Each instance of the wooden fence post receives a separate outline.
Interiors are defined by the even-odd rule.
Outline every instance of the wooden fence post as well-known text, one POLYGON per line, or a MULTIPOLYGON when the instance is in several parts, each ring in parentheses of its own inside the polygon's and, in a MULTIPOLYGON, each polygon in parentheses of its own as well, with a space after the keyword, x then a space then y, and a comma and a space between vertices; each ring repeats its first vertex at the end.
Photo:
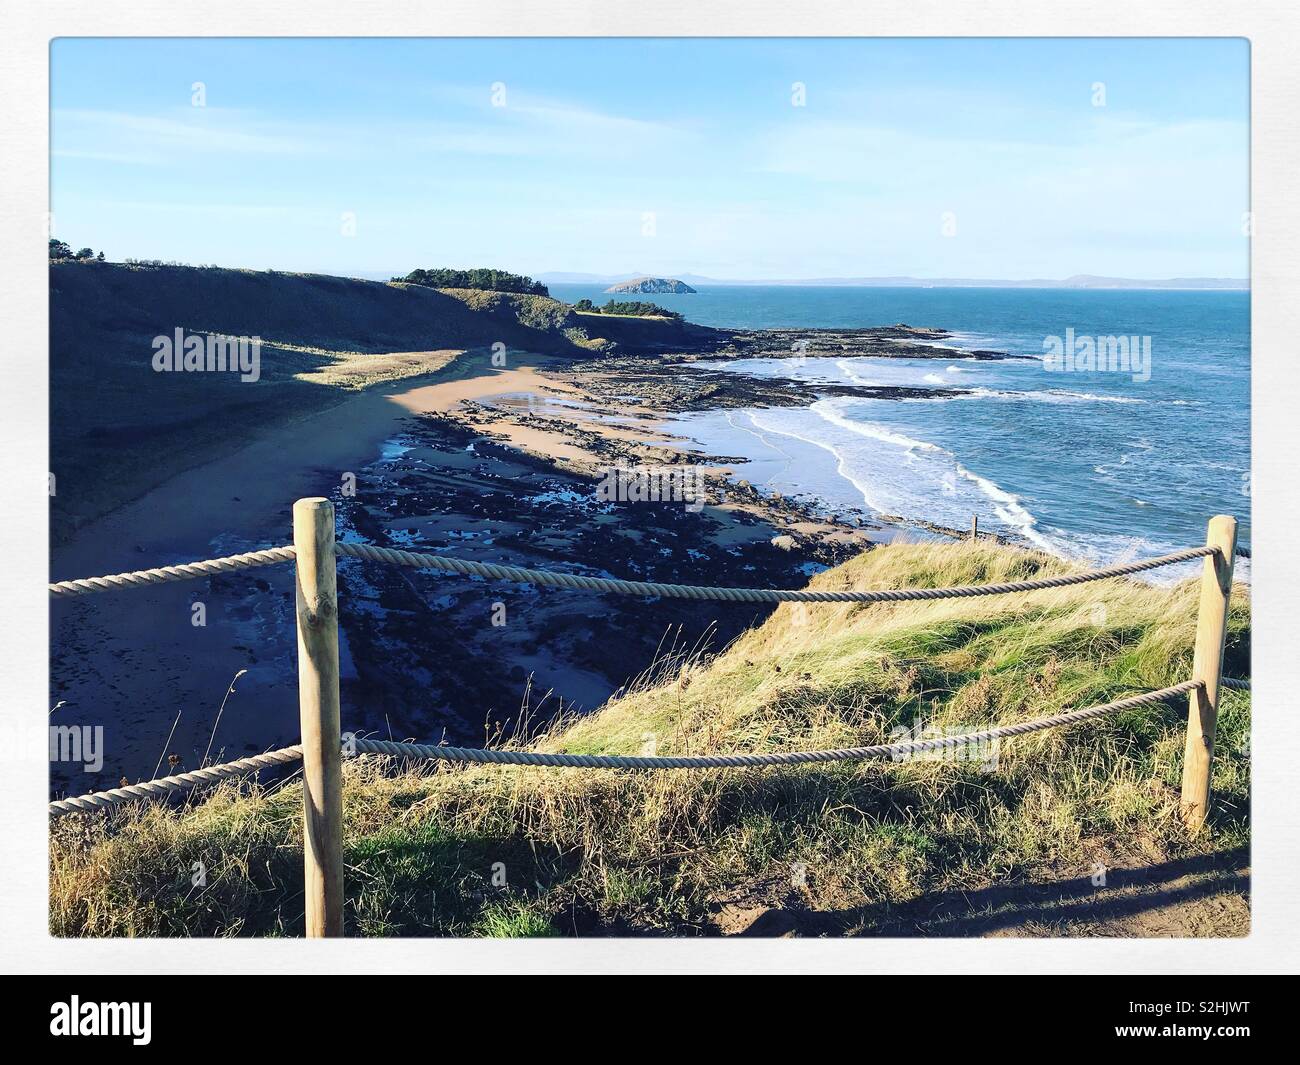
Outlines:
POLYGON ((976 542, 978 537, 978 515, 972 515, 969 538, 971 542, 976 542))
POLYGON ((296 552, 296 600, 300 717, 303 760, 305 899, 306 933, 307 937, 342 936, 343 889, 341 755, 334 514, 333 504, 323 498, 298 499, 293 508, 294 545, 296 552))
POLYGON ((1209 520, 1206 545, 1217 547, 1220 553, 1205 558, 1200 595, 1192 678, 1205 686, 1190 693, 1181 796, 1182 813, 1189 831, 1195 834, 1201 829, 1208 811, 1223 655, 1236 546, 1237 522, 1232 516, 1218 515, 1209 520))

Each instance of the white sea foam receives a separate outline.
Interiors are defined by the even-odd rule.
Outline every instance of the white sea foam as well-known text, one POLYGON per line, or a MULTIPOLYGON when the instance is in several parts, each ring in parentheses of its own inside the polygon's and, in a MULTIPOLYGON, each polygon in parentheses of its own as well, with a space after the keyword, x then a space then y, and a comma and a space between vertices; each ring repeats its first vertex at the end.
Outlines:
MULTIPOLYGON (((737 414, 735 429, 753 424, 754 437, 742 437, 740 454, 748 453, 744 438, 764 441, 757 454, 775 486, 785 491, 810 491, 836 510, 862 504, 876 511, 963 529, 976 513, 983 528, 1006 533, 1056 555, 1095 567, 1172 552, 1188 545, 1175 531, 1166 496, 1188 478, 1163 446, 1156 455, 1136 430, 1163 429, 1176 408, 1204 406, 1204 402, 1178 395, 1168 380, 1141 390, 1083 378, 1046 389, 1039 361, 987 362, 964 357, 962 349, 937 359, 893 359, 847 354, 760 366, 726 365, 729 370, 863 386, 863 395, 830 397, 807 408, 772 408, 737 414), (1025 419, 1025 430, 1048 447, 1075 447, 1050 469, 1036 467, 1024 456, 978 450, 988 431, 1006 447, 1014 447, 1006 418, 1025 419), (870 388, 922 388, 925 394, 897 402, 865 393, 870 388), (958 399, 986 406, 972 409, 969 431, 957 432, 956 418, 963 413, 946 405, 958 399), (1145 532, 1150 540, 1119 533, 1126 529, 1145 532), (1072 489, 1064 478, 1080 479, 1072 489)), ((1041 361, 1041 352, 1024 350, 1023 338, 964 335, 955 339, 965 350, 974 347, 1021 352, 1041 361)), ((1196 563, 1151 572, 1157 584, 1192 576, 1196 563)), ((1239 561, 1237 578, 1249 580, 1249 564, 1239 561)), ((1218 467, 1203 461, 1197 468, 1213 474, 1218 467)))
POLYGON ((1027 395, 1044 402, 1068 403, 1073 402, 1094 402, 1124 404, 1145 404, 1147 400, 1136 397, 1116 396, 1064 390, 1046 390, 1026 393, 1027 395))
MULTIPOLYGON (((731 411, 726 411, 725 415, 727 423, 737 430, 754 436, 764 445, 780 454, 786 461, 783 471, 788 469, 794 464, 794 457, 774 443, 762 432, 761 428, 752 416, 749 419, 753 428, 749 428, 738 424, 731 411)), ((770 476, 767 483, 771 483, 772 479, 770 476)))
MULTIPOLYGON (((854 420, 870 405, 858 400, 837 398, 820 401, 811 408, 775 408, 726 412, 721 420, 732 430, 762 443, 756 456, 771 452, 780 457, 769 484, 785 492, 809 492, 836 513, 861 504, 880 514, 888 514, 965 529, 973 513, 979 515, 982 527, 1007 533, 1049 553, 1095 567, 1170 553, 1187 545, 1127 535, 1064 529, 1043 523, 1022 497, 960 463, 948 449, 875 422, 854 420), (835 464, 821 469, 811 457, 818 451, 830 456, 835 464), (810 446, 814 452, 780 444, 781 437, 810 446)), ((1160 585, 1193 576, 1194 564, 1153 571, 1148 577, 1160 585)), ((1238 563, 1238 579, 1249 580, 1249 566, 1238 563)), ((1126 453, 1117 459, 1117 466, 1126 464, 1134 457, 1126 453)), ((734 447, 738 441, 728 440, 725 446, 734 447)))
POLYGON ((962 527, 974 512, 1046 550, 1061 554, 1061 545, 1039 531, 1037 519, 1015 494, 964 466, 951 452, 931 442, 919 440, 882 425, 846 416, 845 409, 853 400, 829 399, 817 401, 807 410, 832 431, 819 431, 816 425, 798 425, 800 410, 750 412, 753 424, 766 431, 788 435, 820 447, 836 456, 839 475, 856 487, 864 503, 876 511, 962 527))
MULTIPOLYGON (((1039 402, 1053 404, 1095 403, 1134 404, 1146 404, 1147 400, 1135 397, 1108 396, 1091 393, 1062 390, 1029 390, 1025 391, 994 389, 979 386, 966 389, 944 389, 931 396, 910 398, 910 402, 943 402, 959 400, 994 400, 1008 402, 1039 402), (942 392, 951 392, 948 396, 942 392)), ((927 375, 923 380, 927 383, 943 383, 936 375, 927 375)))
MULTIPOLYGON (((872 482, 861 476, 845 451, 823 437, 813 433, 801 433, 789 426, 779 427, 762 424, 758 411, 750 411, 748 416, 755 429, 787 436, 818 447, 830 453, 836 459, 838 475, 854 487, 867 506, 878 513, 889 513, 889 507, 874 489, 872 482)), ((756 436, 763 440, 761 433, 755 432, 756 436)))
POLYGON ((859 374, 848 359, 841 359, 836 362, 836 367, 841 370, 850 383, 871 387, 878 386, 880 382, 866 378, 859 374))
MULTIPOLYGON (((942 374, 926 365, 918 366, 903 360, 890 360, 867 356, 837 359, 833 368, 823 367, 821 373, 832 380, 837 374, 843 382, 866 387, 899 387, 938 386, 929 397, 913 397, 915 402, 986 399, 1007 402, 1037 402, 1054 404, 1101 403, 1129 405, 1148 403, 1146 399, 1136 396, 1107 394, 1058 388, 1044 389, 1009 389, 983 386, 952 385, 944 375, 978 375, 982 369, 978 364, 967 367, 946 365, 942 374)), ((812 376, 804 366, 798 376, 806 378, 812 376)))
POLYGON ((948 453, 935 444, 911 438, 874 423, 852 420, 843 416, 844 400, 820 400, 813 403, 809 409, 830 423, 854 433, 892 444, 902 448, 906 451, 918 450, 948 453))
POLYGON ((1037 530, 1037 518, 1023 506, 1019 497, 1003 489, 995 483, 968 470, 954 460, 959 475, 975 483, 983 494, 993 501, 995 514, 1004 524, 1018 532, 1028 540, 1049 553, 1060 553, 1060 546, 1037 530))

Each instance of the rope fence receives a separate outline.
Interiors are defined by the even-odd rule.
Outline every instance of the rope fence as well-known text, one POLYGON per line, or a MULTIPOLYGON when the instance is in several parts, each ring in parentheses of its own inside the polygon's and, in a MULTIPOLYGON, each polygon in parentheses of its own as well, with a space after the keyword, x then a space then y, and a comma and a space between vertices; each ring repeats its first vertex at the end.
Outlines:
POLYGON ((629 581, 499 565, 353 543, 336 543, 337 554, 390 564, 549 587, 584 590, 634 596, 746 602, 856 602, 861 603, 915 601, 1015 593, 1062 587, 1127 575, 1211 555, 1218 550, 1212 547, 1199 547, 1160 557, 1077 574, 1008 583, 944 588, 920 588, 850 591, 779 590, 698 586, 629 581))
POLYGON ((102 810, 131 801, 150 798, 161 798, 203 785, 210 784, 272 766, 298 761, 302 758, 302 746, 292 746, 237 760, 159 779, 51 802, 48 809, 53 819, 70 813, 102 810))
POLYGON ((1210 519, 1205 545, 1154 558, 1077 573, 1012 582, 952 587, 830 591, 712 587, 632 581, 486 563, 335 540, 333 507, 327 499, 311 498, 294 503, 294 544, 197 562, 48 584, 51 596, 64 597, 158 584, 295 561, 301 743, 229 763, 49 803, 50 818, 109 809, 124 803, 167 796, 265 768, 302 760, 306 921, 308 936, 342 935, 343 890, 341 762, 345 748, 339 729, 339 663, 336 574, 338 557, 546 587, 645 597, 759 603, 787 602, 864 603, 923 601, 1039 591, 1119 577, 1204 558, 1191 678, 1178 684, 1091 707, 959 735, 841 749, 708 755, 637 756, 553 753, 508 749, 465 748, 347 737, 346 753, 454 763, 633 770, 742 768, 898 757, 1014 737, 1190 695, 1182 783, 1182 810, 1190 831, 1199 831, 1207 813, 1219 688, 1250 691, 1250 681, 1222 677, 1222 662, 1236 545, 1236 520, 1222 515, 1210 519))
POLYGON ((471 749, 355 738, 351 743, 357 752, 439 761, 596 769, 638 770, 742 768, 885 758, 967 746, 1073 724, 1115 712, 1161 702, 1196 689, 1200 683, 1188 681, 1163 689, 1096 706, 1033 720, 961 735, 862 747, 810 751, 688 756, 642 756, 555 754, 516 750, 471 749))
POLYGON ((215 559, 145 570, 51 583, 48 589, 53 596, 70 596, 171 582, 213 575, 220 573, 293 561, 295 557, 295 550, 291 545, 233 555, 215 559))
MULTIPOLYGON (((342 754, 364 754, 456 763, 623 770, 706 769, 742 768, 889 758, 952 749, 1074 724, 1116 712, 1164 702, 1200 687, 1199 682, 1191 681, 1092 707, 960 735, 861 747, 809 751, 687 756, 636 756, 547 753, 508 749, 465 748, 349 737, 341 745, 342 754)), ((89 809, 101 809, 145 798, 158 797, 279 764, 301 760, 302 748, 294 746, 185 774, 50 803, 51 818, 89 809)))
MULTIPOLYGON (((1215 547, 1199 547, 1160 557, 1081 573, 1009 583, 957 587, 830 591, 732 588, 639 582, 493 564, 347 542, 335 543, 335 554, 389 564, 569 590, 585 590, 633 596, 740 602, 901 602, 1017 593, 1063 587, 1133 574, 1216 554, 1215 547)), ((48 590, 54 596, 69 596, 177 581, 295 560, 295 548, 286 546, 168 567, 51 583, 48 590)))

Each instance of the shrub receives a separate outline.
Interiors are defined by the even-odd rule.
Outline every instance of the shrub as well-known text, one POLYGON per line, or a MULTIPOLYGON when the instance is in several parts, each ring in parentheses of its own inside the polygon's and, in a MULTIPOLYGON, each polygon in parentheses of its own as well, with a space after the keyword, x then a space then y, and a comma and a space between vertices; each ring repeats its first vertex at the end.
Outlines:
POLYGON ((393 277, 392 281, 436 288, 461 288, 549 296, 547 287, 526 276, 490 268, 476 268, 465 270, 445 268, 415 269, 404 277, 393 277))
POLYGON ((679 320, 683 319, 681 314, 646 301, 615 301, 611 299, 602 307, 595 306, 590 299, 583 298, 574 304, 574 310, 587 313, 632 316, 656 316, 679 320))
POLYGON ((601 309, 602 313, 611 314, 639 316, 657 316, 675 319, 681 319, 682 315, 646 301, 618 301, 610 300, 601 309))

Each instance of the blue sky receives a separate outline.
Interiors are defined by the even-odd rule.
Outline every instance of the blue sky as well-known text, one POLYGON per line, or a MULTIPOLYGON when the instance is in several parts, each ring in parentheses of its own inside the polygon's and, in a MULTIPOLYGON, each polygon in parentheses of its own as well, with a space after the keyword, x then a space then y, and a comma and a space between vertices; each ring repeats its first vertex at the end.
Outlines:
POLYGON ((1064 277, 1077 272, 1135 277, 1248 276, 1243 214, 1249 209, 1249 50, 1245 40, 919 40, 557 40, 61 39, 52 44, 51 196, 55 236, 108 255, 372 276, 429 266, 492 266, 523 272, 662 273, 750 279, 898 275, 999 278, 1064 277), (203 82, 204 106, 194 106, 193 83, 203 82), (804 106, 794 106, 796 82, 805 86, 804 106))

